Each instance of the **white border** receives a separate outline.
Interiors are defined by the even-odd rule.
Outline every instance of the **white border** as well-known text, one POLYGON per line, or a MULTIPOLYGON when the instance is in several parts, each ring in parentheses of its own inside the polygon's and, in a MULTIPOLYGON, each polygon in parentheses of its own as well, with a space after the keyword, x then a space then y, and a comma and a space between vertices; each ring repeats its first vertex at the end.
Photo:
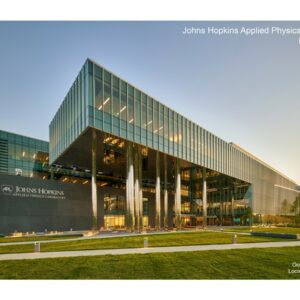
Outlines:
MULTIPOLYGON (((244 0, 189 0, 181 1, 175 0, 171 1, 155 0, 108 0, 104 1, 92 0, 5 0, 0 2, 0 20, 236 20, 299 20, 299 1, 293 0, 278 1, 244 0)), ((0 281, 0 287, 2 299, 50 299, 86 299, 92 297, 96 299, 137 299, 141 300, 156 299, 185 299, 189 298, 230 299, 241 298, 247 300, 256 298, 275 299, 285 299, 291 291, 298 289, 298 281, 234 281, 154 281, 94 281, 0 281)))
POLYGON ((2 0, 0 8, 0 19, 3 20, 295 20, 299 19, 299 1, 293 0, 274 0, 270 1, 254 0, 189 0, 182 1, 176 0, 126 0, 107 0, 103 1, 97 0, 28 0, 2 0))

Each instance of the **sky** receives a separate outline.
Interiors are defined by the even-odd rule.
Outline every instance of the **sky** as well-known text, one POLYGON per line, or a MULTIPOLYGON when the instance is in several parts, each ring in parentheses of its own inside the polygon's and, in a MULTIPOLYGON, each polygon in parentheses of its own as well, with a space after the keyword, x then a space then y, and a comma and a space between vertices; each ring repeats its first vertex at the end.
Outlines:
POLYGON ((42 139, 48 140, 49 131, 48 126, 87 57, 92 59, 160 101, 228 142, 234 142, 283 173, 300 184, 300 113, 300 52, 299 35, 258 34, 253 36, 238 34, 183 34, 184 27, 205 28, 247 28, 279 26, 285 28, 300 27, 300 22, 112 22, 0 22, 0 129, 42 139))

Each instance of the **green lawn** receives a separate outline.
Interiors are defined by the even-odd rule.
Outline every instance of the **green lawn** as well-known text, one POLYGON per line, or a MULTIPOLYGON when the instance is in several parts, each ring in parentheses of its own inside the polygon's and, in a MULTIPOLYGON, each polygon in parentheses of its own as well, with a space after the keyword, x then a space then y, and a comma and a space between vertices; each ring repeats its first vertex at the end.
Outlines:
MULTIPOLYGON (((299 234, 300 234, 300 228, 286 227, 253 227, 252 230, 254 232, 265 232, 280 233, 299 234)), ((251 228, 252 227, 237 227, 235 228, 223 228, 224 231, 237 232, 250 232, 251 228)))
POLYGON ((286 248, 242 249, 236 250, 208 251, 169 253, 142 254, 114 256, 110 255, 105 256, 58 258, 32 260, 10 261, 0 261, 0 279, 300 279, 300 274, 289 274, 287 269, 293 269, 292 262, 300 262, 300 247, 289 247, 286 248))
POLYGON ((56 235, 38 236, 31 236, 13 237, 0 237, 0 243, 4 243, 21 242, 37 241, 50 240, 63 239, 67 239, 80 237, 83 235, 79 234, 76 234, 72 235, 56 235))
MULTIPOLYGON (((142 236, 120 237, 97 239, 90 239, 74 241, 70 241, 47 243, 40 244, 42 252, 55 251, 80 250, 103 249, 130 248, 141 248, 144 244, 144 238, 148 237, 148 247, 169 246, 196 245, 211 244, 224 244, 231 243, 232 239, 232 234, 217 232, 189 232, 185 233, 179 233, 161 234, 142 236)), ((10 245, 0 246, 0 253, 10 253, 33 252, 34 245, 10 245)), ((283 239, 267 237, 260 237, 245 235, 238 235, 238 243, 280 241, 283 239)))

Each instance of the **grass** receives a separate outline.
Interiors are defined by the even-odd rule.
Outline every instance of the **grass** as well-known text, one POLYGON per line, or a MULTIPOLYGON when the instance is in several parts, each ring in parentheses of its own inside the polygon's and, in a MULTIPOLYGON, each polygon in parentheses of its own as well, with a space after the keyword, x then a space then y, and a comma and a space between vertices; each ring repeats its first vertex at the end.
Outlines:
POLYGON ((22 242, 39 241, 50 240, 63 239, 67 239, 81 237, 83 236, 80 234, 74 234, 72 235, 57 235, 39 236, 31 236, 13 237, 0 237, 0 243, 9 243, 22 242))
MULTIPOLYGON (((227 233, 217 232, 190 232, 186 233, 179 233, 161 234, 142 236, 121 237, 107 238, 89 239, 73 241, 56 242, 48 243, 41 243, 40 248, 42 252, 55 251, 82 250, 105 249, 130 248, 141 248, 144 244, 144 238, 148 237, 148 247, 174 246, 193 245, 216 244, 226 244, 231 243, 232 235, 227 233)), ((34 246, 29 244, 25 245, 10 245, 0 246, 0 253, 16 253, 33 252, 34 246)), ((259 242, 263 242, 282 241, 283 239, 268 237, 263 237, 244 235, 238 235, 238 243, 259 242)))
POLYGON ((250 232, 251 228, 253 232, 264 232, 281 233, 296 234, 300 234, 300 228, 288 227, 246 227, 238 227, 234 228, 223 228, 224 231, 235 232, 250 232))
POLYGON ((300 279, 300 273, 289 274, 287 269, 293 269, 292 262, 300 262, 300 247, 289 247, 287 248, 277 248, 251 249, 242 249, 215 251, 206 251, 171 253, 139 254, 115 256, 110 255, 104 256, 61 258, 13 261, 0 261, 0 279, 300 279))

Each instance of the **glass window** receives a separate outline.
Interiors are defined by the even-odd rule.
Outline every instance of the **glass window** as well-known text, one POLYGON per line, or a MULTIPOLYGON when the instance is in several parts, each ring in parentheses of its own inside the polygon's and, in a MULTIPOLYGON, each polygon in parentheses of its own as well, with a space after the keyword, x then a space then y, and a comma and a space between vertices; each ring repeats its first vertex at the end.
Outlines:
POLYGON ((178 114, 174 112, 174 155, 178 156, 178 114))
POLYGON ((104 73, 104 79, 105 83, 108 83, 106 84, 111 85, 111 74, 105 70, 104 73))
POLYGON ((119 89, 119 79, 117 77, 113 76, 113 87, 117 89, 119 89))
POLYGON ((187 127, 186 131, 187 137, 187 160, 190 160, 190 135, 191 133, 190 122, 191 121, 187 120, 187 127))
POLYGON ((95 105, 96 109, 101 110, 102 110, 103 106, 103 94, 102 81, 95 79, 95 105))
POLYGON ((135 125, 140 127, 141 125, 141 107, 140 98, 139 100, 136 96, 135 103, 135 125))
POLYGON ((133 124, 134 120, 134 104, 133 97, 132 95, 128 95, 128 122, 131 124, 133 124))
POLYGON ((120 135, 125 138, 127 137, 127 108, 127 85, 126 83, 122 81, 121 86, 121 102, 120 115, 121 119, 120 124, 120 135))
POLYGON ((148 108, 147 123, 147 127, 148 131, 152 132, 153 128, 153 105, 152 98, 148 98, 148 108))
POLYGON ((146 95, 143 94, 142 97, 142 128, 146 129, 147 127, 147 100, 146 95))
POLYGON ((141 139, 141 92, 137 90, 135 90, 135 104, 134 113, 135 133, 135 141, 139 143, 141 142, 140 137, 141 139))
POLYGON ((163 136, 164 122, 164 109, 163 105, 160 105, 159 118, 159 135, 162 136, 163 136))
POLYGON ((147 98, 145 94, 142 94, 142 118, 141 123, 142 127, 141 136, 141 143, 145 145, 146 144, 147 134, 146 130, 147 126, 147 98))
POLYGON ((94 65, 95 77, 101 80, 102 80, 102 68, 101 68, 96 65, 94 65))
POLYGON ((120 111, 120 107, 119 90, 117 88, 113 88, 113 115, 119 117, 120 111))
POLYGON ((130 85, 128 85, 128 95, 133 97, 134 95, 134 88, 130 85))
POLYGON ((181 157, 182 157, 182 116, 178 115, 178 156, 181 157))
POLYGON ((113 214, 124 213, 126 204, 125 202, 125 198, 122 196, 111 195, 105 194, 104 197, 104 208, 105 214, 113 214))
POLYGON ((127 119, 127 97, 126 93, 122 91, 121 96, 121 106, 120 113, 121 119, 126 121, 127 119))
POLYGON ((103 104, 104 112, 111 114, 111 87, 109 85, 105 84, 104 87, 104 99, 103 104))
POLYGON ((174 135, 173 137, 174 131, 174 120, 173 111, 170 110, 169 113, 169 135, 170 141, 172 141, 173 143, 174 139, 174 135))
POLYGON ((127 83, 123 81, 121 81, 121 89, 122 93, 125 92, 123 93, 127 93, 127 83))
POLYGON ((89 61, 88 62, 88 71, 92 76, 93 72, 93 63, 89 61))
POLYGON ((158 102, 154 100, 153 103, 153 132, 156 134, 158 134, 159 126, 159 115, 158 106, 158 102))
POLYGON ((152 140, 153 133, 153 100, 152 98, 148 98, 148 104, 147 102, 148 107, 147 122, 147 145, 151 147, 154 145, 152 145, 153 139, 152 140))

